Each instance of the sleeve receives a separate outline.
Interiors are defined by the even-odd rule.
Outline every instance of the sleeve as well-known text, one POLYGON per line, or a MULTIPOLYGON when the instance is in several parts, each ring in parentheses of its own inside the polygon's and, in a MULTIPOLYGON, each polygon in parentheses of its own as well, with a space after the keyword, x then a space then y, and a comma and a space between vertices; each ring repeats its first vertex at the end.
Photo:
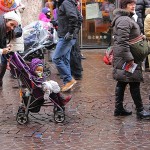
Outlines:
POLYGON ((83 20, 83 16, 82 16, 80 11, 78 10, 77 9, 78 20, 78 24, 77 25, 80 30, 83 20))
POLYGON ((120 57, 121 57, 127 62, 132 61, 130 60, 134 60, 134 59, 130 50, 129 41, 129 39, 130 31, 132 27, 131 27, 129 19, 128 18, 126 19, 120 19, 118 23, 117 24, 117 41, 120 47, 119 49, 119 53, 120 57))
POLYGON ((74 4, 69 1, 67 1, 63 3, 63 5, 66 15, 68 19, 68 26, 69 30, 68 28, 69 33, 73 34, 74 31, 77 26, 78 20, 77 10, 75 4, 74 4))
POLYGON ((150 40, 150 15, 147 15, 146 19, 145 17, 144 26, 144 32, 147 39, 150 40))

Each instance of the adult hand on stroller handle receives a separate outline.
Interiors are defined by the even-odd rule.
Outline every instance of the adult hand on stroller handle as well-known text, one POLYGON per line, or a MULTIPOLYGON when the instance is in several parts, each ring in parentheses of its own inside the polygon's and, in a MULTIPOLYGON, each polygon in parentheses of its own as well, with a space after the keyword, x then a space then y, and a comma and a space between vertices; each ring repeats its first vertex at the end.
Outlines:
POLYGON ((10 48, 3 48, 3 53, 1 54, 9 54, 7 53, 11 52, 10 48))

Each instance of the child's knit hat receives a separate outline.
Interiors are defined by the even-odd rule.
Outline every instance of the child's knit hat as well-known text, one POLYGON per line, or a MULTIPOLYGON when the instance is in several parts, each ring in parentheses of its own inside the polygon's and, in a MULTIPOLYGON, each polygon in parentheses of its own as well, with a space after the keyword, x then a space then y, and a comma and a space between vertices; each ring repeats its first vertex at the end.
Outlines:
POLYGON ((42 60, 39 59, 39 58, 36 58, 32 59, 32 60, 30 64, 30 68, 33 73, 35 73, 35 71, 38 65, 39 66, 43 66, 43 64, 42 60))

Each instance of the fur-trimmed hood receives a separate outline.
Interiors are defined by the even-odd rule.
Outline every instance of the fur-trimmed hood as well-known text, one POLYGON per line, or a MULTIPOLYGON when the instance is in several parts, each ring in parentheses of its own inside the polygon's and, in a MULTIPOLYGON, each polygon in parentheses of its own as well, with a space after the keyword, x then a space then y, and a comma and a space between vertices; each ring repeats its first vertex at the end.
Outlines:
POLYGON ((146 15, 150 14, 150 8, 147 8, 145 11, 145 15, 146 15))
POLYGON ((121 16, 127 16, 131 17, 135 14, 133 13, 132 13, 124 9, 122 9, 118 8, 120 9, 115 9, 113 12, 114 18, 112 22, 112 26, 114 26, 114 24, 117 18, 119 18, 121 16))

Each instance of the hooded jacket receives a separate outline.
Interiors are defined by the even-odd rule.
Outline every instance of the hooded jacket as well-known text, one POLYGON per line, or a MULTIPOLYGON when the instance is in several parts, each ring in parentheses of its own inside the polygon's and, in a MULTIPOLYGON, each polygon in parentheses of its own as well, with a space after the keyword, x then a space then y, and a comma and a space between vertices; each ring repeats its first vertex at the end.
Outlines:
POLYGON ((146 16, 144 23, 144 32, 146 37, 150 42, 150 8, 147 8, 145 12, 146 16))
POLYGON ((132 14, 127 11, 123 9, 116 9, 114 12, 115 17, 114 18, 112 22, 113 31, 114 39, 113 52, 114 56, 113 61, 113 78, 118 81, 127 82, 139 82, 143 81, 141 65, 141 62, 137 62, 135 58, 133 56, 130 50, 129 41, 130 40, 135 38, 139 36, 141 33, 140 29, 137 23, 131 18, 133 14, 132 14), (137 68, 136 69, 133 73, 126 72, 123 68, 123 65, 126 63, 133 60, 134 60, 134 62, 138 64, 137 68))
POLYGON ((74 34, 76 27, 77 29, 78 23, 78 16, 77 12, 78 12, 76 5, 77 7, 77 2, 76 4, 75 0, 64 0, 61 4, 58 9, 58 37, 61 38, 65 36, 67 32, 72 33, 70 34, 74 34))
POLYGON ((145 12, 146 8, 149 8, 150 6, 150 0, 137 0, 136 7, 136 13, 138 17, 138 18, 137 22, 140 27, 142 33, 144 34, 144 26, 145 12))

